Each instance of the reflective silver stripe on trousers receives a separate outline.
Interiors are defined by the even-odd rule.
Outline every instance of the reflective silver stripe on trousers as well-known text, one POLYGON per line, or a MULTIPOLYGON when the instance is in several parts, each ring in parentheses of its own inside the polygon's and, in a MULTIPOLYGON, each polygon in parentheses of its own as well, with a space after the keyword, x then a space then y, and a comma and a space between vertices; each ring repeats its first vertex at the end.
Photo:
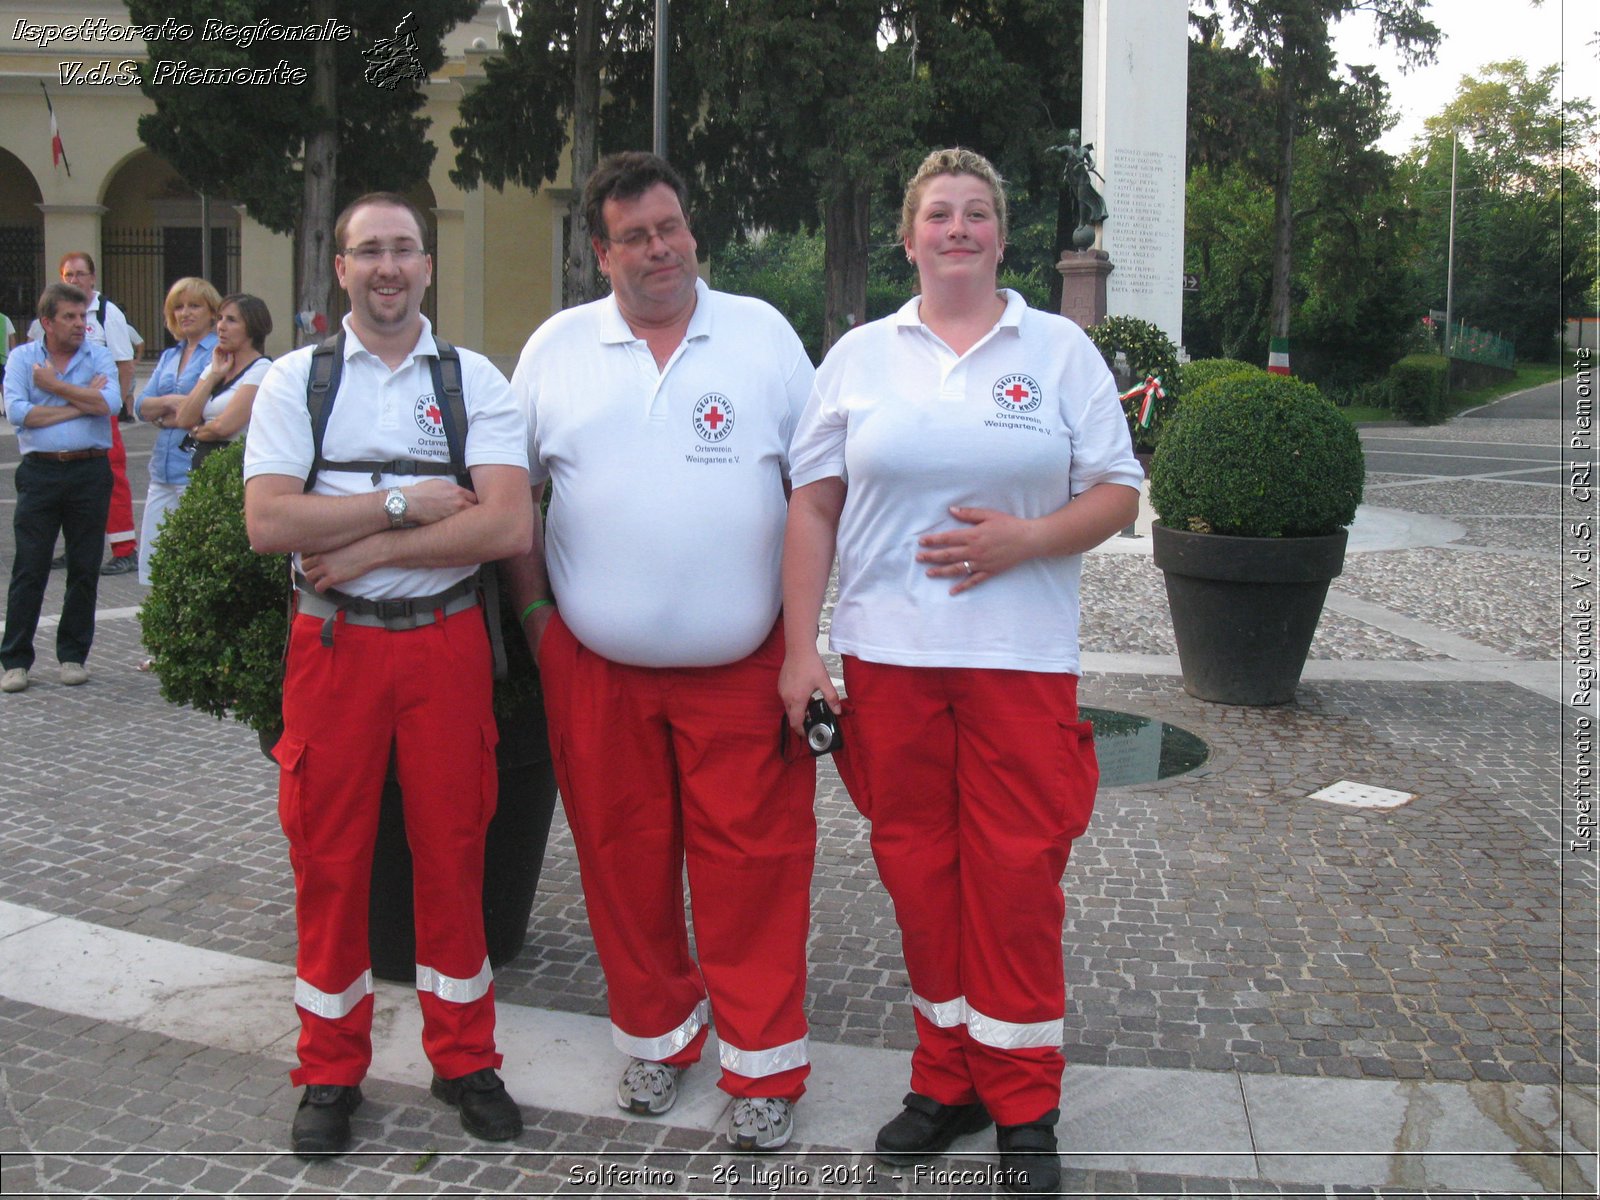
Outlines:
POLYGON ((422 964, 416 964, 416 987, 418 991, 432 993, 442 1000, 453 1003, 464 1004, 478 1000, 486 996, 494 977, 489 961, 486 956, 481 968, 473 977, 462 979, 444 975, 422 964))
POLYGON ((1015 1049, 1060 1046, 1064 1032, 1064 1018, 1026 1024, 1003 1021, 986 1015, 971 1007, 962 996, 946 1002, 934 1003, 912 992, 911 1001, 914 1007, 926 1019, 940 1028, 952 1028, 965 1025, 970 1037, 981 1044, 999 1049, 1015 1049))
POLYGON ((302 978, 297 977, 295 982, 294 1001, 297 1006, 325 1019, 337 1019, 348 1015, 364 997, 373 993, 373 977, 370 969, 365 971, 342 992, 334 993, 321 991, 302 978))
POLYGON ((1025 1024, 1002 1021, 985 1015, 969 1006, 966 1026, 972 1039, 984 1045, 1000 1049, 1014 1049, 1048 1047, 1059 1047, 1063 1039, 1064 1018, 1025 1024))
POLYGON ((765 1077, 809 1064, 809 1047, 808 1036, 765 1050, 754 1051, 742 1050, 723 1041, 720 1046, 720 1062, 724 1069, 748 1078, 765 1077))
POLYGON ((687 1019, 677 1028, 660 1037, 650 1038, 637 1037, 627 1034, 613 1023, 612 1027, 613 1041, 618 1049, 633 1057, 655 1062, 663 1061, 687 1046, 710 1019, 709 999, 701 999, 687 1019))
POLYGON ((959 997, 943 1002, 932 1002, 913 992, 910 995, 912 1006, 929 1021, 940 1028, 951 1028, 965 1024, 967 1010, 964 997, 959 997))

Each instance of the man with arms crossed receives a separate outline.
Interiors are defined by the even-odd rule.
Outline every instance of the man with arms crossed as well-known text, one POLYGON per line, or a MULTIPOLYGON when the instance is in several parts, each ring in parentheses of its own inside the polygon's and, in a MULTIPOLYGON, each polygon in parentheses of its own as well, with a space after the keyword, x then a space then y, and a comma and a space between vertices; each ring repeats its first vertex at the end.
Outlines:
POLYGON ((529 418, 530 467, 537 501, 553 480, 548 534, 512 572, 515 601, 540 666, 558 782, 576 843, 591 925, 607 981, 614 1042, 630 1058, 616 1095, 621 1108, 653 1116, 672 1107, 680 1071, 700 1058, 711 1016, 718 1027, 723 1089, 736 1098, 726 1136, 736 1148, 766 1150, 786 1144, 809 1066, 804 1000, 809 894, 815 847, 814 764, 804 747, 784 755, 776 681, 783 654, 778 608, 788 442, 814 372, 788 322, 764 302, 710 291, 696 276, 696 244, 684 213, 684 182, 664 159, 633 151, 603 160, 585 185, 585 217, 611 296, 551 317, 527 342, 511 384, 529 418), (690 956, 683 912, 682 872, 687 863, 700 964, 690 956))
POLYGON ((418 989, 434 1096, 457 1108, 466 1131, 486 1140, 505 1141, 521 1133, 522 1118, 496 1073, 494 996, 481 913, 484 836, 496 799, 490 648, 472 577, 477 565, 527 551, 533 534, 523 422, 501 374, 481 354, 459 351, 467 424, 463 443, 473 491, 450 481, 437 345, 420 307, 432 274, 423 219, 408 200, 376 192, 353 202, 337 220, 335 270, 351 304, 335 356, 341 371, 312 490, 304 488, 315 458, 307 395, 314 353, 308 347, 277 360, 259 387, 247 441, 245 513, 252 546, 261 553, 295 552, 297 592, 284 685, 284 732, 273 753, 280 764, 280 812, 295 874, 298 944, 295 998, 302 1024, 294 1083, 306 1088, 293 1123, 291 1148, 303 1157, 345 1150, 371 1056, 372 982, 368 952, 368 895, 381 788, 392 750, 414 864, 418 989))
MULTIPOLYGON (((70 251, 62 257, 58 267, 61 280, 86 292, 87 339, 110 350, 115 366, 122 406, 120 415, 132 413, 135 351, 132 331, 121 308, 97 291, 96 266, 88 251, 70 251)), ((126 451, 120 430, 114 421, 109 455, 113 484, 105 532, 112 554, 101 569, 103 575, 113 576, 136 572, 138 564, 132 497, 126 469, 126 451)), ((29 339, 38 340, 43 334, 37 319, 29 329, 29 339)))
POLYGON ((16 429, 21 458, 15 474, 14 555, 8 598, 4 638, 0 645, 0 692, 15 693, 26 690, 34 660, 34 642, 57 533, 64 533, 68 574, 55 644, 62 685, 73 686, 87 682, 86 661, 93 638, 100 560, 112 481, 108 455, 121 401, 113 358, 104 347, 86 341, 86 294, 72 285, 54 282, 45 289, 37 306, 44 337, 12 352, 6 360, 3 390, 7 418, 16 429))

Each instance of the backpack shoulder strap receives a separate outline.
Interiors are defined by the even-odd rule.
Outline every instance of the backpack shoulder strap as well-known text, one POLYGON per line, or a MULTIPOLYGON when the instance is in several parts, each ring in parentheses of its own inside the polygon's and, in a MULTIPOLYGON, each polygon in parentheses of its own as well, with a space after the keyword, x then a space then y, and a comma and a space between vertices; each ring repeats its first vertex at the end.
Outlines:
POLYGON ((345 333, 342 328, 338 334, 325 340, 314 349, 307 385, 306 400, 313 438, 313 460, 304 485, 304 492, 311 491, 320 470, 326 463, 323 453, 323 443, 328 422, 337 393, 344 359, 345 333))
POLYGON ((440 403, 442 423, 448 446, 451 465, 460 486, 472 489, 471 479, 465 463, 465 436, 468 425, 466 413, 459 351, 453 345, 435 336, 437 354, 429 360, 435 393, 440 403))
POLYGON ((100 293, 98 298, 97 313, 97 319, 102 332, 105 328, 105 321, 107 310, 107 298, 104 293, 100 293))

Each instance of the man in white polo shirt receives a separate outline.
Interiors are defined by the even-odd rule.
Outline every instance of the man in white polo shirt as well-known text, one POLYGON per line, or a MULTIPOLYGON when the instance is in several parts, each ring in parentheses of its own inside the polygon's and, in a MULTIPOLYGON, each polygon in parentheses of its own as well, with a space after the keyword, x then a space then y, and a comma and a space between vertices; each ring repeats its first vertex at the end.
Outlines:
POLYGON ((803 746, 784 753, 777 676, 784 652, 777 615, 789 437, 810 390, 813 369, 789 323, 764 302, 711 291, 699 280, 682 179, 664 159, 634 151, 604 159, 585 187, 585 217, 611 296, 555 315, 531 337, 511 382, 529 418, 530 469, 537 501, 553 480, 548 535, 512 573, 514 596, 542 675, 557 778, 577 848, 591 926, 607 981, 614 1042, 630 1059, 618 1088, 618 1106, 641 1115, 665 1113, 675 1099, 678 1073, 700 1058, 710 1016, 719 1030, 722 1088, 736 1098, 726 1136, 737 1149, 772 1149, 787 1143, 809 1064, 804 1002, 805 952, 815 840, 813 760, 803 746), (683 910, 682 873, 687 863, 699 964, 690 955, 683 910))
POLYGON ((490 646, 475 587, 477 565, 527 551, 532 539, 524 423, 503 377, 481 354, 457 352, 466 429, 458 429, 447 358, 419 307, 432 276, 422 216, 403 196, 378 192, 353 201, 335 224, 336 274, 351 303, 337 345, 321 360, 307 347, 277 360, 259 387, 246 446, 245 514, 252 545, 259 553, 295 552, 297 594, 284 680, 284 731, 273 752, 281 767, 279 806, 295 876, 300 1064, 290 1079, 306 1087, 290 1133, 293 1151, 306 1158, 345 1150, 371 1055, 373 992, 367 929, 370 877, 383 779, 392 754, 414 866, 418 990, 434 1096, 457 1108, 465 1130, 485 1140, 506 1141, 522 1132, 522 1117, 496 1073, 494 993, 482 922, 484 835, 496 801, 490 646), (308 388, 326 389, 325 435, 317 445, 308 388), (451 445, 460 445, 472 488, 454 482, 451 445))

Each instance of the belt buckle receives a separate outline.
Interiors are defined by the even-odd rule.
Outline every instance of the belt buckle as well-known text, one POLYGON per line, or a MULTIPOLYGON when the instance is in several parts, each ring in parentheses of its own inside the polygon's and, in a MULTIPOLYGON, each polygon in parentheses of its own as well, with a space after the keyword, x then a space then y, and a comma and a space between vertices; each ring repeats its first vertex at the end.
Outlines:
POLYGON ((386 627, 415 628, 414 624, 407 626, 400 623, 414 617, 414 612, 408 600, 389 600, 373 601, 374 614, 386 627))

